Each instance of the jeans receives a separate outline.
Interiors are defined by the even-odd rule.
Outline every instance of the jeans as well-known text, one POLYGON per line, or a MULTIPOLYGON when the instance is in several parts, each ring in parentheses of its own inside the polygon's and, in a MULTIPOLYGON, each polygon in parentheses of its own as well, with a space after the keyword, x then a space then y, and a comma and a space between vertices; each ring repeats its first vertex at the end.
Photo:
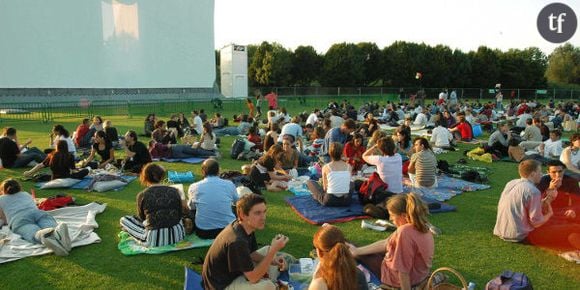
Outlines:
POLYGON ((172 158, 179 158, 202 157, 209 157, 214 156, 216 155, 214 151, 207 150, 199 148, 193 148, 189 145, 173 145, 175 146, 171 146, 172 156, 172 158))
POLYGON ((36 232, 42 229, 47 228, 53 228, 57 226, 56 220, 45 212, 40 210, 29 210, 15 216, 11 222, 11 229, 16 233, 20 235, 23 239, 32 243, 40 243, 40 241, 35 239, 36 232))
POLYGON ((41 163, 46 158, 46 154, 45 154, 37 148, 35 147, 28 149, 27 151, 23 153, 16 159, 12 168, 19 168, 26 167, 29 162, 33 161, 37 161, 35 162, 41 163))
POLYGON ((230 135, 235 136, 240 134, 240 132, 237 127, 223 127, 225 128, 217 129, 216 128, 213 132, 217 135, 216 136, 230 135))
POLYGON ((351 187, 351 191, 345 195, 338 197, 336 195, 327 193, 324 192, 320 184, 312 180, 308 180, 307 183, 308 188, 311 192, 314 199, 318 201, 321 205, 326 206, 348 206, 351 204, 351 200, 352 184, 351 187))

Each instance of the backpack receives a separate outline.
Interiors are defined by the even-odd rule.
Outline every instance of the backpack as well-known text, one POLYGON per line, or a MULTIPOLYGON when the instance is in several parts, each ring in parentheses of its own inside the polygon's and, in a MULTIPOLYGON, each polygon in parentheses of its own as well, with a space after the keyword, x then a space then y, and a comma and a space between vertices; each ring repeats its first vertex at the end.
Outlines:
POLYGON ((232 159, 237 159, 238 156, 244 151, 245 145, 245 141, 242 139, 238 138, 233 142, 231 150, 230 155, 232 159))
POLYGON ((526 274, 518 272, 513 272, 509 270, 505 270, 502 274, 489 281, 486 285, 486 290, 533 290, 533 287, 529 279, 526 274))
POLYGON ((359 201, 364 205, 371 203, 376 205, 381 203, 393 194, 387 191, 388 185, 384 182, 383 182, 378 173, 374 172, 369 178, 368 180, 364 181, 360 188, 358 192, 359 201))

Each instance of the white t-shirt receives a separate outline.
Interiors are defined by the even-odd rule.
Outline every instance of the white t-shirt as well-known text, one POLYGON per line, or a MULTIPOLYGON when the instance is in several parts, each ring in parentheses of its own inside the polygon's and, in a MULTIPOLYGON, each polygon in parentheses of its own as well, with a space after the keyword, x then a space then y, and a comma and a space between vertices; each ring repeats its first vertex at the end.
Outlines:
POLYGON ((203 123, 202 119, 198 116, 197 116, 193 118, 193 126, 197 134, 201 134, 203 131, 203 123))
POLYGON ((293 136, 295 141, 296 141, 298 137, 302 137, 303 135, 303 131, 301 126, 295 123, 287 123, 282 127, 281 132, 278 137, 277 143, 278 142, 282 142, 284 134, 285 135, 291 135, 293 136))
POLYGON ((314 126, 318 122, 318 118, 316 114, 315 113, 311 113, 307 119, 306 122, 306 124, 310 124, 314 126))
POLYGON ((412 123, 415 125, 426 125, 428 121, 427 116, 423 113, 419 113, 416 117, 414 122, 412 123))
MULTIPOLYGON (((543 156, 547 158, 559 157, 562 153, 563 149, 561 140, 553 141, 549 139, 543 142, 544 146, 544 152, 543 156)), ((539 147, 537 149, 539 152, 539 147)))
POLYGON ((431 140, 430 141, 435 144, 435 147, 448 147, 450 146, 450 142, 453 138, 453 136, 450 131, 446 128, 441 126, 437 126, 439 127, 434 128, 432 132, 431 140))
POLYGON ((57 142, 61 140, 65 140, 67 143, 67 145, 69 153, 73 154, 76 153, 76 147, 71 137, 64 137, 63 135, 59 135, 54 139, 53 146, 56 149, 57 142))
POLYGON ((526 127, 527 125, 526 123, 527 119, 531 119, 533 117, 530 114, 524 113, 522 114, 521 114, 516 122, 516 127, 526 127))
POLYGON ((394 193, 402 193, 403 189, 402 184, 402 158, 400 154, 396 153, 392 156, 383 156, 375 155, 363 157, 364 161, 370 164, 377 166, 377 172, 383 181, 388 184, 388 191, 394 193))

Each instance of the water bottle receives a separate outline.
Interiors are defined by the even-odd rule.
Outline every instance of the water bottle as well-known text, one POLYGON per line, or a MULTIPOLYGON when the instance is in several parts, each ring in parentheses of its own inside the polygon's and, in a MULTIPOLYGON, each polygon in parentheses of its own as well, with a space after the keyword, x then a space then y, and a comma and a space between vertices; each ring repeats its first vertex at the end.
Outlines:
POLYGON ((468 285, 467 290, 474 290, 475 288, 475 283, 473 282, 469 282, 468 285))

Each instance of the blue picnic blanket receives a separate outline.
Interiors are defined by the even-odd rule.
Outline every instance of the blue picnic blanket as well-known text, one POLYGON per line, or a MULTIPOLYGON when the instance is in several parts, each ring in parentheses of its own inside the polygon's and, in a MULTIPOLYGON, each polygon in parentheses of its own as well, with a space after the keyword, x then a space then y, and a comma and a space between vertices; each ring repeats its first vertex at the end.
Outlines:
POLYGON ((201 163, 207 159, 208 158, 191 157, 189 158, 182 158, 178 159, 166 158, 162 158, 161 161, 170 162, 170 163, 181 162, 192 164, 196 164, 201 163))
MULTIPOLYGON (((87 189, 93 178, 89 176, 85 176, 81 181, 77 183, 70 187, 70 189, 87 189)), ((125 175, 121 177, 128 182, 126 183, 128 184, 130 183, 138 177, 135 176, 131 176, 125 175)), ((48 182, 39 182, 35 184, 35 187, 39 188, 48 182)))

